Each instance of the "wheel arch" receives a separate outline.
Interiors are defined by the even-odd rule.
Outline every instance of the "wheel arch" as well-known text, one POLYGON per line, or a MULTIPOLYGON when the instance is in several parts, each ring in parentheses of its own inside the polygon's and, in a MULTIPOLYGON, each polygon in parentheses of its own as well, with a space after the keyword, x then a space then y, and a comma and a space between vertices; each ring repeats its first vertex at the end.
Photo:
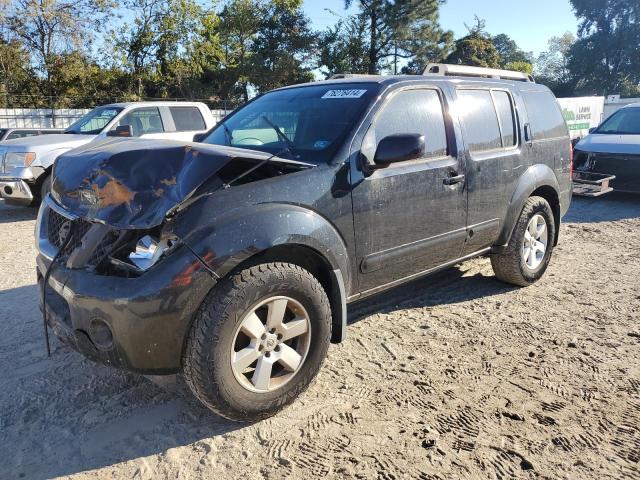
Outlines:
POLYGON ((558 243, 561 211, 559 188, 558 181, 554 172, 549 166, 542 164, 538 164, 530 167, 522 174, 518 182, 511 198, 503 226, 494 248, 498 250, 507 246, 514 230, 521 212, 528 198, 532 196, 539 196, 545 199, 550 205, 554 215, 555 231, 554 245, 558 243))

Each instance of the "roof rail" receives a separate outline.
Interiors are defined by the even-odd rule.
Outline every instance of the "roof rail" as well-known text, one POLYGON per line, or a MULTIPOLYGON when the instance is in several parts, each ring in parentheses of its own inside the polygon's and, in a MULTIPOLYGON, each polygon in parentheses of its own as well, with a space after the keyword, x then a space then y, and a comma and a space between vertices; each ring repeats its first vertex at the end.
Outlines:
POLYGON ((366 77, 378 76, 380 75, 370 74, 362 74, 342 73, 336 73, 338 74, 334 74, 328 78, 328 80, 341 79, 355 78, 366 77))
POLYGON ((432 63, 427 66, 423 74, 424 75, 457 76, 482 77, 489 78, 505 79, 526 82, 536 82, 532 76, 525 73, 515 71, 460 65, 440 64, 432 63))

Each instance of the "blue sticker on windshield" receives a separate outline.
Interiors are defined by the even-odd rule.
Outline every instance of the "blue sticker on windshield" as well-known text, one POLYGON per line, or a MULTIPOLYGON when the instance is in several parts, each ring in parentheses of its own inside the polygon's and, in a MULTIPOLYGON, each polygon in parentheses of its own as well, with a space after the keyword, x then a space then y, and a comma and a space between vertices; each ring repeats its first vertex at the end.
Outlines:
POLYGON ((315 142, 313 146, 316 149, 323 149, 327 147, 330 143, 330 141, 324 140, 319 140, 315 142))
POLYGON ((343 89, 341 90, 329 90, 320 98, 325 99, 333 99, 356 98, 360 98, 368 91, 364 89, 343 89))

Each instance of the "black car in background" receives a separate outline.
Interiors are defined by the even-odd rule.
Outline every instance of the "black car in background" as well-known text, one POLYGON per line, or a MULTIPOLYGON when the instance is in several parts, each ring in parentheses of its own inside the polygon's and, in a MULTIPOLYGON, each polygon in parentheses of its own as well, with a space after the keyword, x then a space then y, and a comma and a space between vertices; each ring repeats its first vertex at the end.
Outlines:
POLYGON ((561 220, 572 199, 570 136, 558 104, 551 91, 519 73, 460 67, 432 66, 424 76, 359 76, 293 86, 266 93, 243 106, 194 142, 107 139, 66 153, 56 161, 51 192, 40 209, 36 235, 38 246, 37 270, 45 319, 59 337, 91 359, 144 374, 183 373, 193 393, 212 410, 234 420, 254 420, 271 415, 292 401, 309 385, 324 361, 330 341, 341 342, 346 336, 347 304, 480 255, 489 255, 497 278, 519 286, 531 285, 543 276, 556 244, 561 220))
POLYGON ((611 178, 608 183, 612 190, 620 192, 640 193, 640 102, 623 107, 608 118, 596 129, 576 145, 575 156, 575 167, 576 173, 587 179, 596 177, 611 178))

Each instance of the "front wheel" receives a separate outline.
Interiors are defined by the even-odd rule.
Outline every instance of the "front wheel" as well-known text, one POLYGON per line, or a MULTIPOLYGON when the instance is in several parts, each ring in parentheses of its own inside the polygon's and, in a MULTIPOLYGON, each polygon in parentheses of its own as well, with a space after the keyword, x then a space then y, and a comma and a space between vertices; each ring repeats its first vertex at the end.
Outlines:
POLYGON ((527 200, 516 225, 507 248, 502 253, 491 255, 491 262, 496 277, 505 282, 520 286, 528 286, 538 281, 544 274, 550 262, 555 240, 555 224, 553 212, 548 202, 543 197, 533 196, 527 200))
POLYGON ((319 370, 325 358, 330 341, 331 329, 331 311, 326 293, 315 277, 299 266, 283 263, 266 263, 247 268, 224 280, 210 292, 197 313, 190 331, 183 359, 185 380, 196 397, 210 409, 231 420, 242 421, 258 420, 272 415, 296 399, 308 386, 319 370))

